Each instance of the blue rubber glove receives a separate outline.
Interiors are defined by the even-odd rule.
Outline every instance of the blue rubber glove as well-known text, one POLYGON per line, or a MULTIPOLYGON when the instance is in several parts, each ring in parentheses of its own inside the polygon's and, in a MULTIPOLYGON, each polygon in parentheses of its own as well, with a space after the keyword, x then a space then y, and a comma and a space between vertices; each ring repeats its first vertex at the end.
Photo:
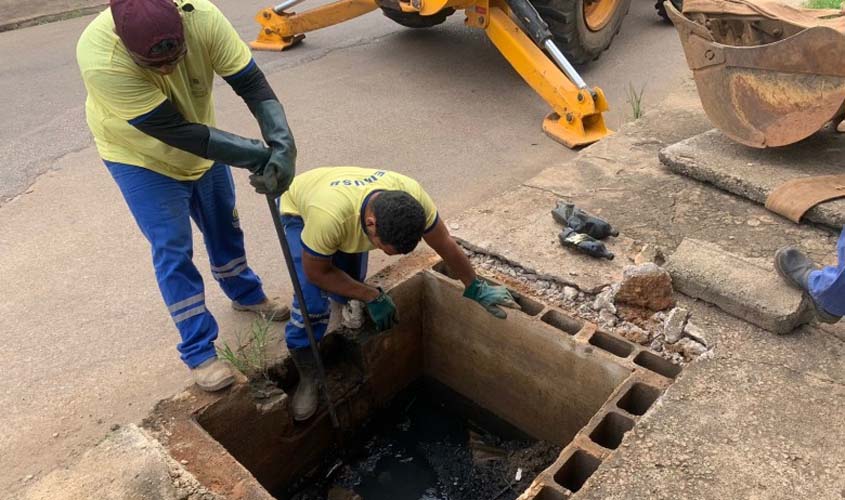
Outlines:
POLYGON ((500 319, 506 319, 507 313, 500 307, 505 307, 515 309, 522 309, 515 301, 510 291, 504 286, 491 285, 486 281, 480 278, 476 278, 465 290, 463 296, 479 303, 491 314, 500 319))
POLYGON ((399 322, 397 310, 395 304, 389 295, 385 294, 383 290, 379 288, 380 293, 378 297, 371 301, 366 303, 367 310, 370 317, 373 321, 380 332, 391 328, 399 322))

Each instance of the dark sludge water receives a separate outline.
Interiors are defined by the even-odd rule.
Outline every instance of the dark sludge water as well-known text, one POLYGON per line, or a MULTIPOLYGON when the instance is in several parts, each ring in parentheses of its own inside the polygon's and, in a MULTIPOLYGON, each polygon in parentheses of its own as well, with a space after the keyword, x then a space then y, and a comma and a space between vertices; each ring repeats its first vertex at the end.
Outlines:
POLYGON ((550 443, 533 440, 500 419, 440 384, 427 379, 417 383, 397 396, 388 407, 377 414, 345 449, 327 456, 322 466, 284 491, 273 492, 276 498, 287 500, 439 500, 513 500, 530 484, 534 477, 556 459, 561 448, 550 443))

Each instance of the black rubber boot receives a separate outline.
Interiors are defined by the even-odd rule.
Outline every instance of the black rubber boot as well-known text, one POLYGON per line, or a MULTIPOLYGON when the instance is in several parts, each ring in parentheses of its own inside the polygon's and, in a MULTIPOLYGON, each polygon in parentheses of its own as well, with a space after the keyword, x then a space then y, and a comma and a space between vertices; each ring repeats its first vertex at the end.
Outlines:
POLYGON ((294 420, 299 421, 305 421, 312 417, 316 412, 318 405, 319 391, 317 363, 312 352, 310 347, 299 349, 294 349, 290 350, 291 356, 297 368, 300 378, 299 383, 293 396, 291 406, 294 420))
POLYGON ((808 277, 811 272, 818 269, 817 265, 803 253, 799 250, 793 247, 785 247, 780 249, 776 252, 774 262, 775 268, 780 276, 792 287, 803 291, 805 295, 809 298, 814 309, 815 315, 818 321, 826 323, 837 323, 841 318, 841 316, 836 316, 827 312, 816 303, 809 292, 808 277))

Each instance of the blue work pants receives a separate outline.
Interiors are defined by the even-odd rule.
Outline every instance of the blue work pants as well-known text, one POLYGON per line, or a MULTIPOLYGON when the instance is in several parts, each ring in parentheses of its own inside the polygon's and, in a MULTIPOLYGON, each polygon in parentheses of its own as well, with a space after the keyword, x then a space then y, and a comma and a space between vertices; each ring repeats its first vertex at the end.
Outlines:
POLYGON ((838 261, 836 266, 829 266, 817 271, 812 271, 809 275, 808 279, 809 291, 815 302, 824 309, 827 313, 838 316, 845 316, 845 227, 837 241, 837 255, 838 261))
MULTIPOLYGON (((330 308, 329 299, 342 304, 347 304, 348 298, 333 294, 329 294, 308 281, 303 268, 302 259, 303 246, 301 239, 301 235, 304 225, 303 218, 285 215, 281 219, 290 248, 297 274, 299 279, 314 333, 315 340, 319 341, 325 333, 329 324, 330 308)), ((298 299, 294 296, 291 309, 291 316, 286 326, 285 332, 286 344, 289 349, 296 349, 308 347, 309 341, 304 327, 303 318, 298 299)), ((354 279, 362 281, 366 278, 368 258, 368 252, 352 254, 337 251, 332 257, 333 265, 348 274, 354 279)))
POLYGON ((203 279, 192 261, 193 245, 190 220, 192 219, 202 233, 210 261, 212 275, 230 299, 244 305, 253 305, 266 300, 260 279, 247 265, 243 237, 235 207, 235 194, 233 181, 229 167, 222 164, 215 164, 197 181, 179 181, 147 169, 131 165, 105 161, 106 166, 119 187, 136 222, 151 246, 153 263, 160 292, 182 339, 177 347, 183 361, 191 368, 216 355, 213 343, 218 334, 218 326, 212 314, 206 309, 203 279))

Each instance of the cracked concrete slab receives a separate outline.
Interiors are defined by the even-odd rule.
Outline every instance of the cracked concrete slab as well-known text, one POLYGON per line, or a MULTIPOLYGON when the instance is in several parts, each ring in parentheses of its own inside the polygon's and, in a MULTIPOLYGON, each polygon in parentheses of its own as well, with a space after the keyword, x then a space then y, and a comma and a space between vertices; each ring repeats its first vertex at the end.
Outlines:
MULTIPOLYGON (((842 174, 842 157, 845 152, 845 137, 828 128, 797 144, 784 148, 755 149, 733 142, 716 129, 689 138, 660 150, 660 159, 672 171, 716 186, 727 191, 764 205, 768 195, 779 185, 789 180, 814 176, 842 174)), ((840 229, 845 223, 845 198, 822 203, 810 209, 803 219, 840 229)))
POLYGON ((686 295, 706 301, 733 315, 777 334, 786 334, 810 320, 808 305, 801 292, 786 285, 770 265, 764 266, 727 251, 715 244, 689 238, 683 241, 669 258, 667 264, 675 288, 686 295))
MULTIPOLYGON (((501 195, 490 202, 469 210, 449 224, 452 232, 468 249, 491 254, 506 260, 517 261, 519 265, 541 276, 554 276, 557 280, 590 293, 596 293, 621 277, 623 265, 619 259, 611 261, 590 257, 562 247, 557 238, 563 226, 555 223, 550 213, 560 198, 554 193, 528 186, 520 186, 501 195)), ((631 242, 627 238, 610 238, 604 242, 611 252, 624 253, 625 245, 631 242)))
POLYGON ((23 493, 22 500, 74 500, 83 498, 107 500, 213 500, 217 497, 210 493, 187 471, 177 462, 171 458, 160 443, 135 425, 127 425, 108 434, 102 441, 82 455, 79 460, 66 468, 57 469, 42 478, 23 493))

